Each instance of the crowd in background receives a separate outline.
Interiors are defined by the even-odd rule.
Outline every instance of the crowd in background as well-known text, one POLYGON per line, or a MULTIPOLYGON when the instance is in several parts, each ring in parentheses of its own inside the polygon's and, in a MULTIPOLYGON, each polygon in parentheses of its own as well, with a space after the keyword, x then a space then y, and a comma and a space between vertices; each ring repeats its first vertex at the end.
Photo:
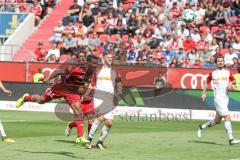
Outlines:
POLYGON ((55 63, 76 59, 81 52, 89 54, 93 54, 101 56, 102 52, 113 52, 115 56, 115 64, 124 64, 155 65, 163 67, 205 68, 215 68, 215 57, 219 55, 224 55, 227 67, 236 68, 240 66, 240 0, 144 0, 74 0, 63 20, 55 27, 53 36, 49 38, 49 42, 52 43, 52 49, 48 50, 44 50, 44 45, 40 42, 35 52, 37 61, 55 63), (192 9, 196 15, 195 21, 187 24, 182 21, 181 13, 186 9, 192 9))
POLYGON ((29 12, 35 14, 35 26, 37 26, 39 24, 40 20, 44 18, 48 13, 48 12, 54 8, 56 1, 54 0, 0 0, 0 12, 21 13, 29 12))

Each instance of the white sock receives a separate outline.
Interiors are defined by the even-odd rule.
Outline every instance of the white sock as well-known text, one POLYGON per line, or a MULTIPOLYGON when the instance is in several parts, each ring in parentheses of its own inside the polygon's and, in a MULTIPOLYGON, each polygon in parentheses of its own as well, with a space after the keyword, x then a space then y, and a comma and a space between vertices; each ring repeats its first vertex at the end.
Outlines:
POLYGON ((100 141, 104 141, 106 138, 110 130, 110 128, 104 125, 102 129, 101 136, 99 138, 100 141))
POLYGON ((225 129, 227 133, 228 138, 229 140, 233 139, 232 130, 231 121, 225 121, 224 124, 225 129))
POLYGON ((98 127, 101 122, 96 119, 92 124, 92 126, 89 133, 88 137, 93 138, 94 135, 98 127))
POLYGON ((0 120, 0 137, 6 137, 6 133, 5 132, 2 124, 0 120))
POLYGON ((216 125, 216 124, 214 120, 209 120, 208 122, 202 125, 202 129, 204 129, 212 127, 215 125, 216 125))

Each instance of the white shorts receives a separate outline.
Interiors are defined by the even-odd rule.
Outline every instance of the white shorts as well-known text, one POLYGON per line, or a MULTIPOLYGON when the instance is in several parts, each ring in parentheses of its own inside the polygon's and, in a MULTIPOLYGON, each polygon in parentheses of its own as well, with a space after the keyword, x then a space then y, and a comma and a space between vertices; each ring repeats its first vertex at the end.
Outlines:
POLYGON ((229 97, 227 96, 215 96, 214 98, 214 102, 216 110, 216 111, 220 116, 224 116, 229 115, 229 112, 228 107, 229 97))
POLYGON ((106 94, 108 95, 104 94, 105 95, 101 94, 94 94, 93 101, 94 107, 94 111, 96 115, 103 114, 104 114, 104 118, 107 119, 113 119, 113 113, 112 111, 115 107, 113 100, 114 96, 111 94, 106 94))

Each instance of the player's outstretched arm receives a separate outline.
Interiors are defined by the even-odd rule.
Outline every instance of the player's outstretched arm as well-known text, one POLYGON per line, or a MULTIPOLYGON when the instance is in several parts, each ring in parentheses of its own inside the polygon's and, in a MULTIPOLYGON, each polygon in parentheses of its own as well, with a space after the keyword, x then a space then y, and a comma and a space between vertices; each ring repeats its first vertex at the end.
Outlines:
POLYGON ((59 68, 55 69, 49 77, 44 80, 44 82, 48 82, 52 79, 55 78, 60 75, 63 75, 67 72, 63 69, 62 69, 59 68))
POLYGON ((0 88, 2 91, 10 96, 11 96, 12 92, 6 89, 2 83, 2 81, 0 81, 0 88))
POLYGON ((121 95, 122 95, 123 90, 123 86, 121 78, 121 76, 122 75, 118 74, 116 80, 115 79, 116 83, 116 88, 117 86, 116 90, 117 88, 117 93, 121 95))
POLYGON ((204 82, 203 87, 202 96, 201 96, 204 103, 206 96, 206 90, 208 86, 208 85, 212 80, 212 72, 210 73, 209 74, 207 78, 204 82))

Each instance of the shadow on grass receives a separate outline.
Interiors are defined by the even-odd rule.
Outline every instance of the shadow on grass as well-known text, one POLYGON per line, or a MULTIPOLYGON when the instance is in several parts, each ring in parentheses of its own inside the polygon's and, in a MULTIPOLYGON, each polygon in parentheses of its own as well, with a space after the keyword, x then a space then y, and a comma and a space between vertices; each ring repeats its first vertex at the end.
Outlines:
POLYGON ((19 150, 15 150, 13 151, 25 152, 23 153, 37 154, 49 154, 60 155, 70 157, 76 159, 80 159, 74 155, 74 154, 75 153, 62 151, 58 152, 51 152, 37 151, 33 151, 19 150))
POLYGON ((73 140, 54 140, 57 142, 67 143, 71 144, 75 144, 73 140))
POLYGON ((223 144, 219 144, 215 142, 205 141, 191 140, 193 141, 189 141, 187 142, 194 143, 200 143, 205 144, 214 145, 227 146, 223 144))

